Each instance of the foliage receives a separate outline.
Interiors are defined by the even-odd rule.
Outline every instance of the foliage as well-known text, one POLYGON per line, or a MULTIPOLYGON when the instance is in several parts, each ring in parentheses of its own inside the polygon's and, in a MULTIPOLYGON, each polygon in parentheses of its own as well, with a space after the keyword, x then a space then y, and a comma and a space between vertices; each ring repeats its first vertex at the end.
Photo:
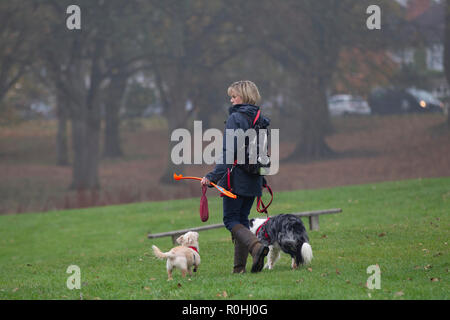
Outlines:
POLYGON ((156 100, 155 94, 155 90, 151 88, 145 86, 136 81, 134 81, 128 86, 126 96, 127 94, 127 105, 124 109, 124 118, 139 118, 147 115, 145 113, 146 110, 151 109, 151 111, 156 112, 157 107, 155 106, 158 102, 156 100))
MULTIPOLYGON (((397 30, 404 22, 398 3, 388 0, 364 1, 344 0, 303 1, 287 0, 278 3, 271 0, 256 1, 186 0, 151 1, 135 0, 81 0, 77 2, 82 11, 82 30, 68 30, 65 25, 66 9, 71 1, 32 0, 15 2, 1 2, 0 13, 5 25, 0 34, 0 65, 0 101, 3 88, 10 90, 31 64, 48 90, 40 95, 55 95, 58 109, 69 111, 73 144, 73 188, 98 188, 100 120, 102 115, 106 122, 105 131, 107 149, 121 157, 119 135, 118 100, 131 109, 142 108, 144 104, 136 100, 134 95, 124 97, 125 86, 142 76, 154 86, 156 104, 160 105, 170 131, 182 127, 188 127, 193 118, 203 120, 206 127, 219 108, 221 114, 228 102, 225 91, 229 83, 238 79, 251 79, 260 86, 264 98, 263 105, 276 108, 276 116, 289 123, 293 118, 298 122, 291 134, 298 138, 291 160, 323 158, 335 154, 325 139, 332 131, 327 104, 327 96, 331 91, 367 94, 373 86, 384 85, 393 81, 395 69, 385 53, 388 48, 402 48, 408 44, 397 30), (369 31, 366 26, 366 8, 374 3, 382 7, 382 30, 369 31), (185 106, 190 101, 194 107, 188 110, 185 106), (16 25, 23 20, 18 32, 16 25), (107 111, 101 115, 100 107, 107 111)), ((168 161, 168 168, 159 181, 171 183, 172 164, 168 161)))
POLYGON ((40 20, 43 15, 42 11, 34 4, 23 1, 16 1, 12 2, 2 1, 0 4, 0 20, 2 23, 2 27, 0 31, 0 102, 19 80, 23 75, 29 71, 30 67, 34 62, 37 56, 37 52, 36 48, 42 31, 40 20))

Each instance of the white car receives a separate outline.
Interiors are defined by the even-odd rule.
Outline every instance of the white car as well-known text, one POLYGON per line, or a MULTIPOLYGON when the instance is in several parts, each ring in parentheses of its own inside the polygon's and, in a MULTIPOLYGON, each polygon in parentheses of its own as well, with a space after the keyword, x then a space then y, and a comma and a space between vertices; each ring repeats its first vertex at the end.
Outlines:
POLYGON ((329 111, 331 116, 338 116, 350 114, 369 115, 371 114, 371 110, 368 103, 362 97, 358 96, 340 94, 332 96, 328 99, 328 105, 329 111))

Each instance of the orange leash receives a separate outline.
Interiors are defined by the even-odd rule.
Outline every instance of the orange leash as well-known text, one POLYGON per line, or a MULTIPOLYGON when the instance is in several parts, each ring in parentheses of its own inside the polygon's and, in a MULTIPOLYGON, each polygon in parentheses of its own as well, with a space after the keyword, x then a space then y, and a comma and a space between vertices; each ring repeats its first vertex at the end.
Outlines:
MULTIPOLYGON (((211 182, 211 185, 217 189, 218 191, 227 196, 231 198, 236 199, 237 197, 236 195, 227 190, 222 187, 215 184, 211 182)), ((174 179, 178 181, 178 180, 185 179, 190 179, 202 181, 202 178, 196 177, 183 177, 183 175, 174 173, 174 179)))

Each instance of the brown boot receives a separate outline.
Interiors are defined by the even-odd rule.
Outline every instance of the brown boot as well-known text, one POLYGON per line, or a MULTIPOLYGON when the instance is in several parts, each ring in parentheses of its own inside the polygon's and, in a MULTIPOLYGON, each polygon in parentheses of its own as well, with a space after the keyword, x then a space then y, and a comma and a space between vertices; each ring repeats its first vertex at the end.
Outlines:
POLYGON ((249 252, 246 245, 240 242, 235 239, 233 239, 234 245, 234 262, 233 273, 245 273, 246 271, 246 265, 249 252))
POLYGON ((268 253, 270 249, 266 246, 262 245, 257 238, 251 231, 241 224, 236 224, 231 231, 234 238, 235 239, 248 249, 253 258, 253 262, 251 272, 256 273, 254 272, 259 272, 263 269, 264 265, 264 258, 268 253))

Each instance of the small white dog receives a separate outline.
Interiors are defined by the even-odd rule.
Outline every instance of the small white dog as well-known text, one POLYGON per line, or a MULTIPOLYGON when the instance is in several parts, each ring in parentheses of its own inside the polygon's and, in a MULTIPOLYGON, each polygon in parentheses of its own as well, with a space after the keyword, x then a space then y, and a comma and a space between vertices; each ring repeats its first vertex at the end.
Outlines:
POLYGON ((155 256, 160 259, 167 259, 166 265, 168 276, 168 280, 173 280, 172 275, 172 270, 175 268, 180 268, 183 277, 187 276, 186 275, 186 271, 191 277, 192 275, 191 268, 194 267, 193 271, 196 272, 198 267, 200 263, 199 246, 198 242, 199 234, 191 231, 177 238, 176 242, 181 245, 171 249, 171 250, 165 253, 161 252, 159 248, 154 245, 152 246, 155 256))

